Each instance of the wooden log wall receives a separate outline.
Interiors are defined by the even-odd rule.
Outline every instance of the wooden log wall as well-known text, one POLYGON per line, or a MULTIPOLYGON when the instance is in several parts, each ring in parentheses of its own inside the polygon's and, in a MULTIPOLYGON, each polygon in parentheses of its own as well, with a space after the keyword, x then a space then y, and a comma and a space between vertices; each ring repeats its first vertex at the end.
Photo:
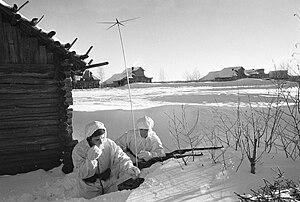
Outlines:
POLYGON ((69 105, 73 105, 72 92, 72 83, 70 77, 70 69, 65 67, 60 66, 62 58, 51 49, 50 45, 41 42, 38 37, 30 34, 30 30, 24 30, 25 28, 18 24, 12 25, 5 15, 0 13, 0 175, 26 172, 42 168, 48 170, 61 164, 63 159, 63 153, 69 151, 63 148, 72 142, 72 109, 68 109, 69 105))

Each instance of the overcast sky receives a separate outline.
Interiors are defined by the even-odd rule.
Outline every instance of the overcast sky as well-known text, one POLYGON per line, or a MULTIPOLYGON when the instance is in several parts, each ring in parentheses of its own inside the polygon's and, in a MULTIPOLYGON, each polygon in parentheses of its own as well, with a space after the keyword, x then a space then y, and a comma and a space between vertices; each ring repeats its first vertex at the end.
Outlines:
MULTIPOLYGON (((89 58, 84 61, 88 62, 91 58, 96 63, 108 61, 109 65, 104 67, 106 79, 115 73, 120 73, 125 69, 117 27, 107 30, 109 25, 96 23, 105 21, 124 20, 139 17, 135 20, 127 22, 121 29, 124 44, 127 67, 140 66, 145 69, 146 76, 153 77, 155 82, 161 79, 162 71, 166 80, 185 80, 187 73, 192 73, 196 68, 203 77, 209 72, 220 70, 225 67, 242 66, 246 69, 263 68, 268 72, 274 68, 272 60, 277 64, 291 61, 293 52, 300 52, 300 48, 296 49, 295 44, 300 41, 300 19, 293 15, 297 12, 300 16, 300 0, 169 0, 32 0, 19 12, 29 19, 45 15, 44 19, 38 25, 46 31, 55 30, 57 38, 64 43, 71 42, 77 37, 77 43, 71 48, 79 54, 83 54, 93 45, 89 58)), ((21 6, 26 0, 3 0, 10 5, 17 4, 21 6)))

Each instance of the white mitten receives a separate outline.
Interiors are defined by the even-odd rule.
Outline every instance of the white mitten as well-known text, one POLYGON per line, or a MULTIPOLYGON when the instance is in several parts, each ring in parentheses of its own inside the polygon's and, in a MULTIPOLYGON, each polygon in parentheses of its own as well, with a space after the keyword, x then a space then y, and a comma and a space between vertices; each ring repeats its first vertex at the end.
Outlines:
POLYGON ((102 152, 102 150, 97 146, 95 145, 89 149, 87 154, 87 158, 92 161, 95 160, 97 160, 100 156, 102 152))
POLYGON ((127 173, 128 171, 128 174, 133 176, 133 178, 139 177, 140 173, 140 172, 139 168, 135 167, 136 166, 131 166, 130 168, 129 166, 127 173))
POLYGON ((143 159, 146 161, 148 161, 152 158, 152 154, 150 152, 146 151, 142 151, 138 154, 138 158, 143 159))

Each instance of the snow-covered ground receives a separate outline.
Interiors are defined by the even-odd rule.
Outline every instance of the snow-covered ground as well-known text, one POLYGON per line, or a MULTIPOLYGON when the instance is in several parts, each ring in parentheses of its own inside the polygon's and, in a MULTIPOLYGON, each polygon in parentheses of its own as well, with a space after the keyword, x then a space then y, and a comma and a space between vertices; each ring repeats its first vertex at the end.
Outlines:
MULTIPOLYGON (((235 110, 238 94, 245 104, 250 101, 254 103, 263 102, 275 95, 276 91, 270 81, 256 81, 242 80, 243 87, 237 87, 235 82, 225 82, 221 84, 211 83, 206 83, 200 86, 198 83, 180 84, 135 84, 131 86, 131 92, 134 112, 132 117, 127 88, 109 89, 77 90, 73 92, 74 101, 73 134, 74 139, 81 140, 81 136, 85 124, 96 119, 104 122, 108 130, 108 137, 114 139, 127 130, 132 128, 132 118, 137 119, 141 116, 147 115, 153 118, 155 122, 154 129, 161 138, 167 149, 173 150, 175 147, 170 138, 168 129, 169 125, 168 115, 181 112, 181 105, 185 106, 189 121, 194 121, 196 111, 200 112, 200 122, 202 127, 212 127, 214 106, 231 116, 235 110)), ((271 170, 279 168, 287 177, 296 181, 300 179, 300 162, 285 158, 284 154, 276 153, 265 154, 257 165, 257 171, 255 175, 250 173, 249 163, 245 160, 237 172, 236 170, 239 163, 240 154, 230 149, 216 151, 225 152, 225 156, 220 155, 218 164, 213 163, 208 152, 204 152, 204 156, 198 157, 194 161, 190 158, 186 167, 181 159, 171 159, 163 163, 158 163, 149 168, 143 170, 141 176, 145 178, 145 182, 137 189, 130 191, 120 191, 100 196, 89 201, 171 201, 238 201, 234 192, 243 194, 251 189, 256 189, 263 184, 262 179, 273 180, 277 175, 271 170)), ((62 173, 60 166, 49 171, 40 170, 12 176, 0 176, 0 201, 22 202, 37 201, 88 201, 84 199, 72 198, 73 184, 68 176, 62 173)))

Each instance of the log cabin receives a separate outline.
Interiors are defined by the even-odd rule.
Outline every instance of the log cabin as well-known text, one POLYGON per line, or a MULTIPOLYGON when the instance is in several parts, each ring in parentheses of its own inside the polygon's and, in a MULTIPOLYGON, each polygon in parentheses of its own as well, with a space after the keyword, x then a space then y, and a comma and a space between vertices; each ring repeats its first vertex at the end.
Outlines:
POLYGON ((72 79, 74 75, 80 75, 85 70, 93 67, 107 65, 107 62, 95 64, 88 64, 84 61, 88 56, 89 49, 87 53, 82 55, 77 55, 75 51, 69 51, 76 39, 71 43, 63 44, 54 38, 55 30, 47 33, 37 26, 39 19, 35 18, 29 20, 19 13, 20 10, 28 1, 20 7, 16 5, 10 6, 0 0, 0 175, 23 173, 39 169, 43 169, 48 170, 63 164, 62 169, 65 173, 71 172, 73 168, 71 157, 72 148, 78 142, 72 138, 72 108, 69 107, 73 104, 72 91, 72 79))

